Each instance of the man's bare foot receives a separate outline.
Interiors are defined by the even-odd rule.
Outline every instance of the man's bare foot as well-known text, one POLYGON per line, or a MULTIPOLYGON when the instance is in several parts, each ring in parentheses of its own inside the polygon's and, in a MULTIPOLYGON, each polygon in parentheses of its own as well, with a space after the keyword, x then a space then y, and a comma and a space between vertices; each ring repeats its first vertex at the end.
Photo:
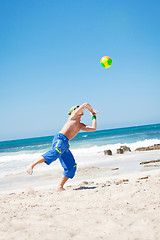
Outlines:
POLYGON ((65 190, 62 186, 58 186, 57 191, 58 192, 64 191, 65 190))
POLYGON ((30 175, 32 175, 33 171, 33 167, 30 165, 26 170, 26 172, 30 175))

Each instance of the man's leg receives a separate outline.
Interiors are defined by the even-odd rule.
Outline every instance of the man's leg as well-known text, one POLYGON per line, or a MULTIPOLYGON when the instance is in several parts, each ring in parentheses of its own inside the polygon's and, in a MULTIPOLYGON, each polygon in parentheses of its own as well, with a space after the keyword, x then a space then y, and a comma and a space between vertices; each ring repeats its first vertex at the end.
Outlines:
POLYGON ((65 176, 62 177, 64 178, 62 178, 60 183, 57 189, 57 191, 61 191, 65 190, 63 187, 66 182, 69 178, 65 176))
POLYGON ((27 170, 28 174, 32 175, 31 174, 33 173, 33 169, 37 164, 45 162, 47 165, 51 164, 52 162, 56 160, 59 156, 59 152, 55 151, 57 150, 53 148, 54 149, 50 150, 42 155, 40 158, 28 166, 27 170))
POLYGON ((69 178, 72 179, 74 177, 76 170, 77 163, 76 165, 75 160, 70 150, 68 149, 67 151, 62 154, 59 158, 60 161, 63 168, 64 168, 64 165, 68 166, 67 165, 67 163, 70 162, 70 164, 73 164, 73 168, 69 170, 65 169, 63 175, 64 175, 57 189, 59 191, 66 190, 63 187, 65 183, 66 183, 69 178))
POLYGON ((27 171, 28 174, 32 175, 33 171, 33 168, 38 164, 45 162, 45 159, 42 155, 40 158, 28 166, 26 171, 27 171))

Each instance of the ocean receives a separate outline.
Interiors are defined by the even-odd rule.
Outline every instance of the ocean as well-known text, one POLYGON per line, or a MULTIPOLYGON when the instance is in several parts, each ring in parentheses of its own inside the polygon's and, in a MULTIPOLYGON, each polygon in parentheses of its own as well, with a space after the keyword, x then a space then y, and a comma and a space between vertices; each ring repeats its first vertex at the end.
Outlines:
MULTIPOLYGON (((106 170, 116 167, 120 170, 116 174, 122 174, 137 171, 147 171, 139 165, 140 161, 160 159, 160 150, 145 152, 135 152, 135 149, 139 147, 146 147, 155 144, 160 144, 160 124, 152 124, 154 125, 149 125, 129 127, 96 131, 91 133, 84 132, 80 132, 74 139, 70 141, 70 148, 76 160, 79 169, 94 167, 104 168, 103 174, 106 178, 116 173, 106 170), (127 145, 132 151, 121 155, 117 154, 116 151, 121 145, 127 145), (113 156, 105 156, 103 151, 110 149, 112 152, 113 156)), ((36 160, 43 153, 51 149, 52 145, 53 136, 42 137, 5 141, 0 141, 0 191, 18 189, 27 186, 34 186, 43 185, 46 179, 52 181, 60 178, 63 170, 58 160, 49 166, 43 164, 37 165, 33 176, 28 176, 25 171, 27 165, 36 160)), ((146 170, 154 170, 154 168, 149 168, 146 170)), ((99 176, 97 170, 97 179, 99 176)))

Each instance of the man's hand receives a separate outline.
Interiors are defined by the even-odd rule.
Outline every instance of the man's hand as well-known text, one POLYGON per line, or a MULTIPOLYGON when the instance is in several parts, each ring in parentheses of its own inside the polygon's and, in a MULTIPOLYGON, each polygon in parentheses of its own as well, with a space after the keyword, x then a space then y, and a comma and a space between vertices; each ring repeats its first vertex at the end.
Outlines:
POLYGON ((92 110, 91 115, 93 116, 98 114, 98 110, 97 112, 94 108, 94 110, 92 110))
POLYGON ((94 109, 92 109, 91 105, 87 103, 85 103, 85 107, 90 111, 91 115, 96 115, 98 112, 94 109))
POLYGON ((79 114, 83 113, 83 111, 87 108, 90 112, 92 116, 97 114, 98 112, 97 111, 92 109, 91 105, 87 103, 82 104, 80 107, 79 107, 73 111, 73 116, 75 114, 79 114))
POLYGON ((87 108, 91 113, 93 110, 90 104, 86 103, 84 103, 85 108, 87 108))

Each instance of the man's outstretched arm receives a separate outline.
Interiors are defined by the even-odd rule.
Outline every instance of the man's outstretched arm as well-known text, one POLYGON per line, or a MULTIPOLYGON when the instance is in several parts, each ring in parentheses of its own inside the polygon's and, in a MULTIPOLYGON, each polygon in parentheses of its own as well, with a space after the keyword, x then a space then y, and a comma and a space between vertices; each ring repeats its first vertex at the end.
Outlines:
POLYGON ((87 108, 93 115, 94 112, 90 104, 86 103, 83 104, 78 108, 75 110, 74 114, 80 114, 87 108))
POLYGON ((81 130, 88 132, 91 132, 96 131, 97 127, 96 113, 98 113, 94 110, 93 109, 92 120, 92 126, 84 125, 86 124, 81 123, 81 130))

